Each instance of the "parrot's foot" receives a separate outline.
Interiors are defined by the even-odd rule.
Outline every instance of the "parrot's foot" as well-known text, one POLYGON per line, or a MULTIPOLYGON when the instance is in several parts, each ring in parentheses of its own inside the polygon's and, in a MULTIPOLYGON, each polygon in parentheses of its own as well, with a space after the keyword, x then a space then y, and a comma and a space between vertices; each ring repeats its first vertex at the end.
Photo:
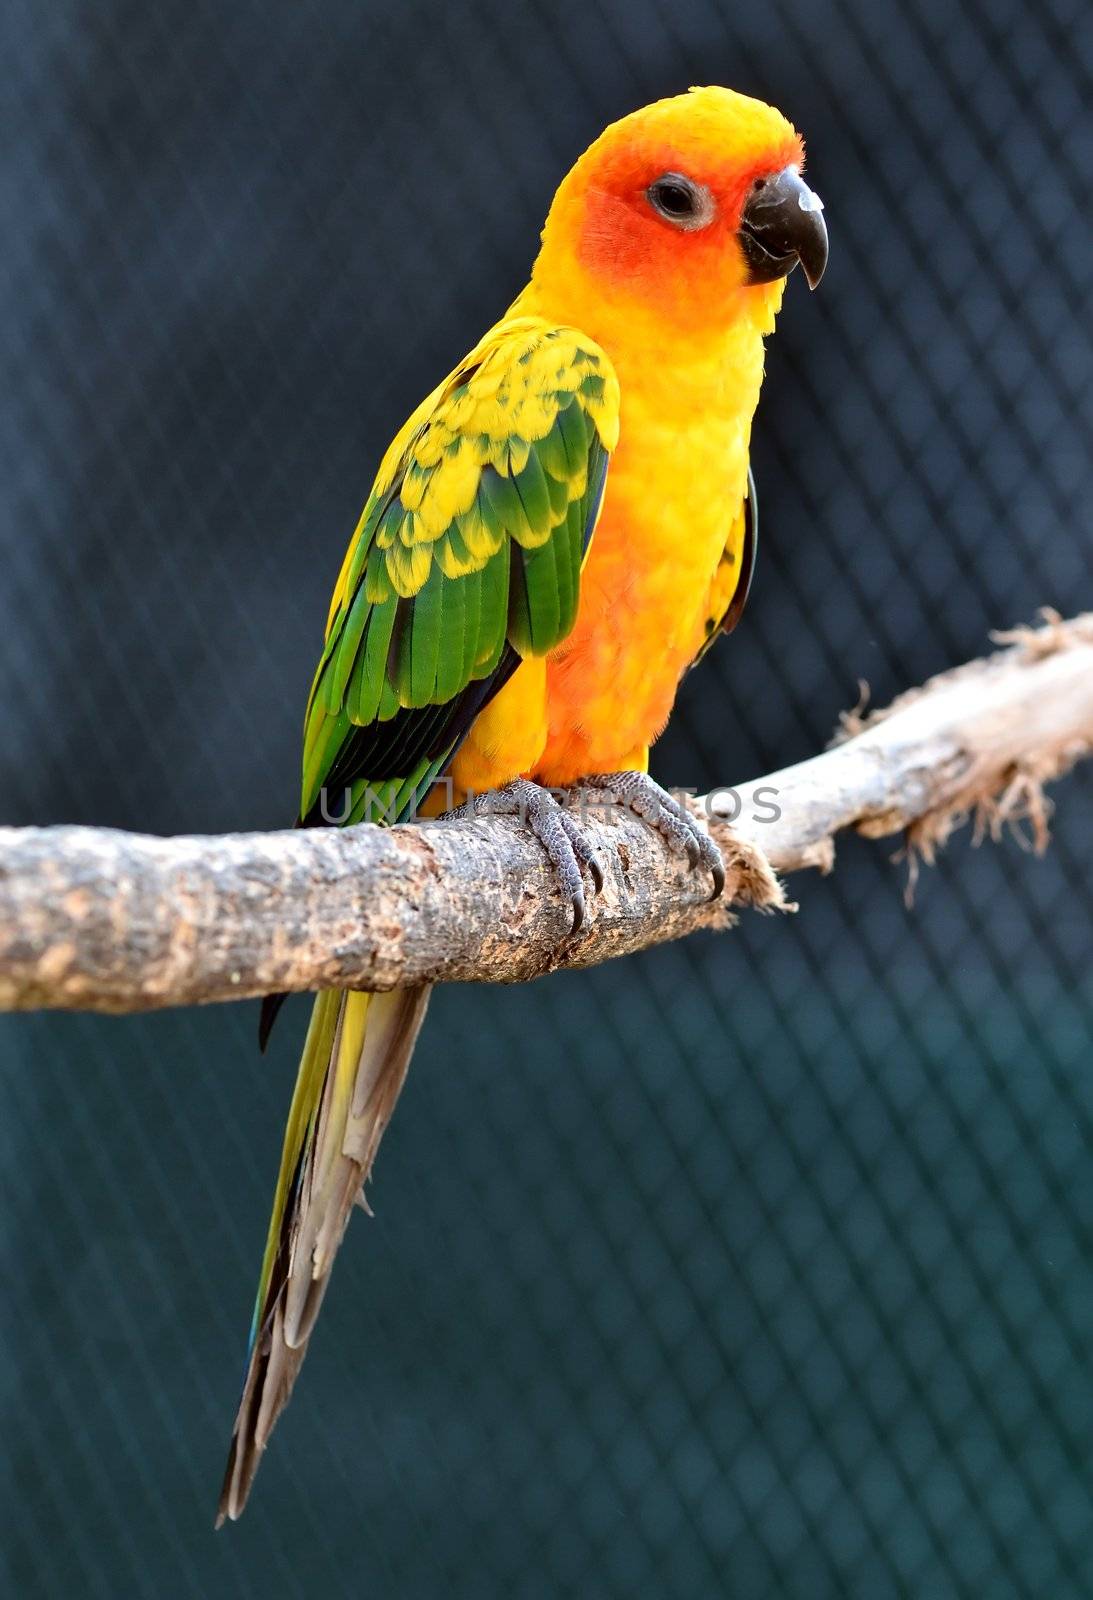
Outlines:
POLYGON ((515 815, 525 821, 544 848, 556 871, 560 887, 572 906, 572 933, 579 931, 585 920, 586 904, 582 869, 587 869, 596 893, 602 891, 604 879, 601 862, 576 820, 559 802, 551 791, 527 779, 517 779, 501 788, 474 795, 461 806, 444 815, 451 819, 495 815, 515 815))
POLYGON ((720 898, 725 886, 726 876, 722 852, 707 833, 700 828, 686 807, 645 773, 630 770, 591 776, 582 780, 581 787, 603 792, 617 803, 627 806, 672 845, 685 851, 692 869, 702 866, 709 870, 713 879, 712 899, 720 898))

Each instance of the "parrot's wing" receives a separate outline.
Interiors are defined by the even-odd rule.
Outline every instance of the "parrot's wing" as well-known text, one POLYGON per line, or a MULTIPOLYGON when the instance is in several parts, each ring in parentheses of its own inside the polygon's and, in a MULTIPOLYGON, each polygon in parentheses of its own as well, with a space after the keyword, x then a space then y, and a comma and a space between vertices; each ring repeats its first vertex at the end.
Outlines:
POLYGON ((325 648, 314 680, 306 716, 301 818, 314 821, 324 788, 335 820, 397 819, 449 761, 478 713, 526 655, 542 655, 567 635, 576 618, 580 569, 602 500, 608 457, 618 437, 619 387, 609 360, 598 346, 573 329, 528 317, 500 324, 417 410, 388 452, 347 554, 332 603, 325 648))
POLYGON ((690 666, 695 666, 702 660, 718 637, 732 632, 739 621, 748 598, 754 573, 758 547, 759 518, 757 492, 754 476, 749 465, 745 498, 730 527, 728 539, 711 587, 705 623, 705 638, 690 666))
MULTIPOLYGON (((567 635, 575 621, 581 564, 600 508, 609 454, 618 436, 619 389, 607 356, 575 330, 522 318, 496 328, 413 415, 386 456, 342 567, 306 715, 302 821, 400 820, 453 755, 476 715, 526 655, 546 652, 567 635), (324 816, 322 790, 336 792, 324 816)), ((245 1381, 222 1493, 220 1519, 242 1510, 263 1447, 296 1377, 354 1197, 360 1191, 402 1082, 429 991, 423 989, 395 995, 321 993, 317 1000, 290 1112, 255 1306, 245 1381)), ((262 1035, 268 1034, 279 996, 264 1005, 262 1035)))

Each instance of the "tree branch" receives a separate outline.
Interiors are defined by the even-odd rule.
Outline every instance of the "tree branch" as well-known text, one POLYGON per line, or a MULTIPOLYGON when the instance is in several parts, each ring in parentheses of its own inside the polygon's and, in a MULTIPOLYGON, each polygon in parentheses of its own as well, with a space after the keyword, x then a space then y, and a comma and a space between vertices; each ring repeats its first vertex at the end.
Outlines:
POLYGON ((568 937, 569 908, 561 902, 540 846, 517 822, 504 820, 164 839, 88 828, 0 829, 0 1009, 58 1008, 124 1012, 331 986, 385 989, 436 980, 522 981, 554 969, 594 964, 705 927, 726 926, 730 905, 777 909, 787 905, 775 874, 833 865, 835 833, 851 828, 871 837, 903 833, 912 853, 929 859, 954 826, 972 816, 979 836, 1028 820, 1037 850, 1048 842, 1044 786, 1093 750, 1093 613, 1064 622, 1049 613, 1043 626, 998 637, 1008 647, 911 690, 882 713, 846 715, 836 746, 806 762, 697 802, 727 858, 726 899, 710 904, 708 877, 693 875, 639 819, 592 808, 588 829, 607 866, 607 882, 581 935, 568 937))

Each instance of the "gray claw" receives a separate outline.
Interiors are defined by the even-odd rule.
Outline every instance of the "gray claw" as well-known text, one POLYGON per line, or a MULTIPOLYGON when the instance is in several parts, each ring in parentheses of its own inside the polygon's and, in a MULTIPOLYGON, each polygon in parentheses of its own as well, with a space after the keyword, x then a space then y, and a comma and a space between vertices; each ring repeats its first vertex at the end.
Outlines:
POLYGON ((570 901, 573 917, 571 933, 576 934, 586 921, 586 900, 581 868, 587 869, 596 893, 605 885, 602 865, 577 822, 563 807, 552 792, 529 780, 518 779, 500 789, 474 796, 463 805, 446 815, 450 817, 474 817, 486 815, 516 815, 524 820, 544 848, 555 869, 560 889, 570 901))
POLYGON ((719 847, 713 846, 716 856, 715 860, 707 863, 710 867, 713 883, 713 889, 709 899, 714 900, 720 898, 724 891, 726 884, 726 873, 723 859, 719 847))
POLYGON ((685 806, 644 773, 629 771, 593 776, 583 780, 586 786, 608 792, 618 801, 628 806, 675 847, 685 851, 692 870, 701 865, 710 870, 713 880, 711 899, 719 898, 725 889, 726 875, 721 852, 709 835, 700 828, 685 806))
POLYGON ((604 873, 599 857, 589 844, 584 832, 569 811, 559 805, 558 819, 566 835, 574 855, 581 866, 588 870, 596 893, 601 892, 604 886, 604 873))

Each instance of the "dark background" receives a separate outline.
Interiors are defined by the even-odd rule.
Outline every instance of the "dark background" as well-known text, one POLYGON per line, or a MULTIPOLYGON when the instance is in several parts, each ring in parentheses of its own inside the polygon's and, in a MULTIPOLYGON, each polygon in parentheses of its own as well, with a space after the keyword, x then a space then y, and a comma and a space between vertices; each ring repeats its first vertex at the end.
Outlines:
MULTIPOLYGON (((23 1596, 740 1597, 1087 1597, 1093 1590, 1093 1050, 1091 786, 1081 774, 1061 785, 1051 855, 955 842, 907 910, 889 848, 847 842, 833 878, 796 881, 801 913, 525 988, 439 992, 372 1190, 377 1220, 354 1222, 307 1366, 241 1525, 214 1536, 211 1525, 305 1006, 297 1001, 262 1061, 252 1005, 134 1019, 23 1017, 0 1027, 3 1307, 0 1349, 6 1592, 23 1596)), ((803 130, 832 233, 831 267, 818 295, 790 283, 755 433, 765 544, 746 621, 686 685, 654 770, 671 783, 731 782, 816 752, 865 677, 877 701, 985 648, 990 628, 1091 605, 1091 33, 1083 0, 729 3, 725 0, 478 0, 472 4, 8 0, 0 27, 0 540, 0 822, 75 820, 168 832, 278 826, 295 807, 301 714, 334 576, 381 450, 409 409, 505 306, 524 278, 555 182, 608 119, 692 82, 722 82, 776 101, 803 130)))

